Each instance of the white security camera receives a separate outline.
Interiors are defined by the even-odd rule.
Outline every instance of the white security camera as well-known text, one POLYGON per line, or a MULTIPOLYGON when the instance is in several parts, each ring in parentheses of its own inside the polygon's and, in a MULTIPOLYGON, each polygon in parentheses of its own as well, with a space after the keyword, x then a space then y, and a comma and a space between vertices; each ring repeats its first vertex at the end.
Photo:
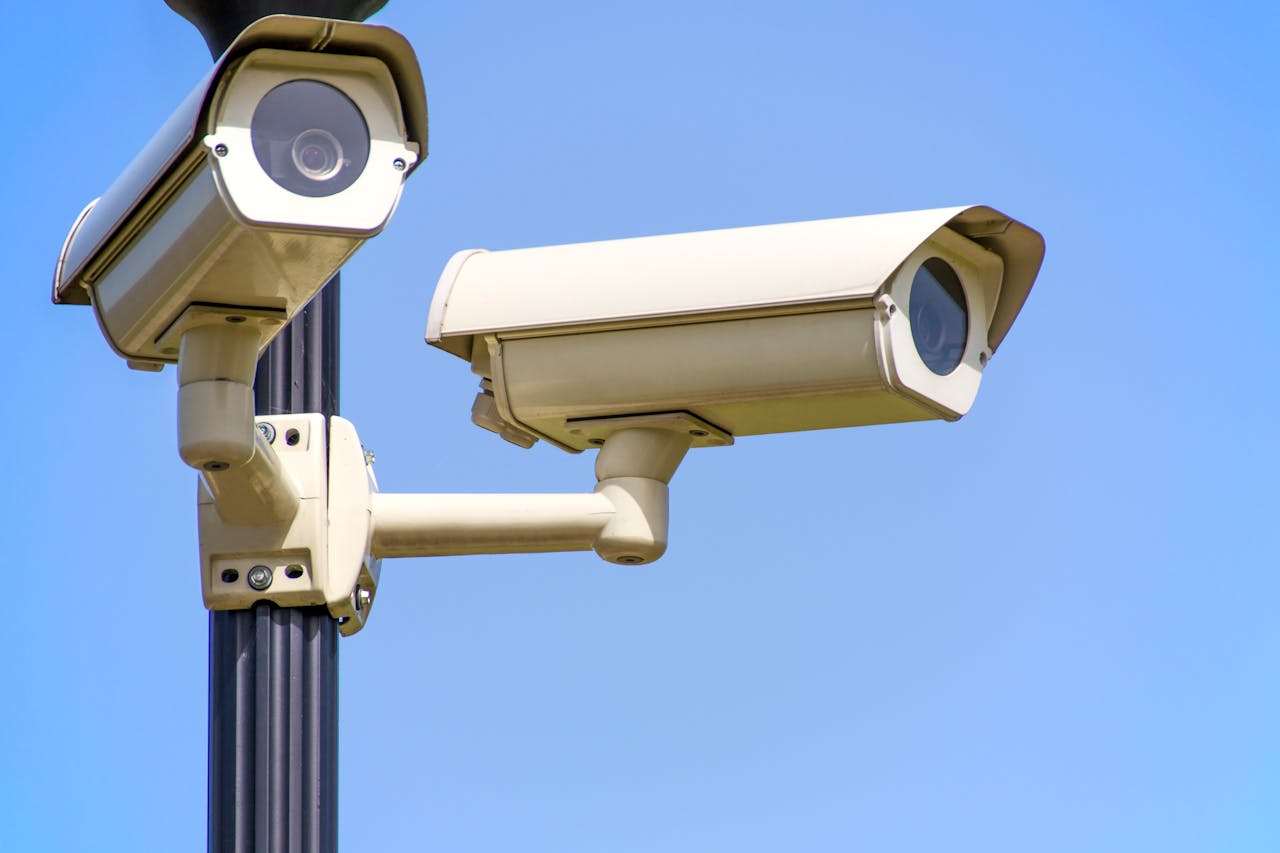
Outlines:
POLYGON ((133 366, 151 370, 178 361, 181 337, 193 325, 232 322, 255 328, 264 346, 364 242, 383 228, 396 206, 404 179, 426 153, 426 108, 419 66, 408 41, 390 29, 365 24, 275 15, 247 27, 115 183, 79 216, 59 256, 53 287, 53 302, 92 304, 108 342, 133 366))
POLYGON ((1045 247, 1039 233, 989 207, 972 206, 497 252, 477 250, 454 254, 442 275, 430 309, 426 341, 468 360, 483 383, 473 411, 474 421, 525 447, 540 438, 572 452, 599 445, 615 430, 641 426, 688 430, 693 446, 730 443, 734 436, 934 419, 956 420, 970 410, 986 365, 1012 325, 1038 273, 1045 247))
MULTIPOLYGON (((271 16, 245 29, 117 181, 80 215, 64 245, 54 275, 53 302, 91 304, 108 343, 135 368, 157 370, 167 363, 179 363, 179 452, 187 463, 210 474, 240 468, 253 460, 258 473, 249 479, 277 482, 278 462, 254 434, 252 388, 257 355, 365 240, 381 231, 397 205, 404 179, 424 155, 427 137, 425 97, 418 62, 407 40, 390 29, 356 23, 291 16, 271 16)), ((247 469, 234 477, 238 489, 246 483, 247 469)), ((280 507, 292 506, 292 497, 283 494, 280 507)))

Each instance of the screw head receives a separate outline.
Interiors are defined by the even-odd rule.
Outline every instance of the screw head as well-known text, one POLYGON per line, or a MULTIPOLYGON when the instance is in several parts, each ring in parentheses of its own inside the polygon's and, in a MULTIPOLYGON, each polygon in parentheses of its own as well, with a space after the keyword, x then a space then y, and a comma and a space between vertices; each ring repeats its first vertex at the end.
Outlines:
POLYGON ((264 437, 268 444, 270 444, 274 442, 276 435, 276 431, 273 425, 268 422, 262 422, 257 424, 257 429, 264 437))
POLYGON ((214 148, 214 153, 219 157, 223 157, 227 155, 229 151, 228 146, 223 143, 217 143, 214 148))
POLYGON ((393 166, 396 171, 403 171, 406 169, 407 165, 405 160, 401 158, 396 158, 393 162, 393 166))
POLYGON ((254 589, 260 591, 267 589, 271 585, 273 578, 273 574, 271 569, 264 565, 256 565, 250 569, 247 575, 247 580, 250 586, 254 589))

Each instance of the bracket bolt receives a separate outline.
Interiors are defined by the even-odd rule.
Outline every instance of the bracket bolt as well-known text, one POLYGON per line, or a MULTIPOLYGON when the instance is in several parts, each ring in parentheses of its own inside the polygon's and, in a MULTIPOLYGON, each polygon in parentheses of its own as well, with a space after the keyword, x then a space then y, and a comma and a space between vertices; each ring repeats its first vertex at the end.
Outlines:
POLYGON ((268 444, 272 444, 274 442, 276 435, 276 431, 273 425, 268 422, 263 422, 258 424, 257 423, 257 428, 266 440, 268 444))
POLYGON ((260 591, 267 589, 272 584, 273 578, 273 574, 271 569, 264 565, 258 565, 251 568, 247 575, 247 580, 250 586, 254 589, 260 591))

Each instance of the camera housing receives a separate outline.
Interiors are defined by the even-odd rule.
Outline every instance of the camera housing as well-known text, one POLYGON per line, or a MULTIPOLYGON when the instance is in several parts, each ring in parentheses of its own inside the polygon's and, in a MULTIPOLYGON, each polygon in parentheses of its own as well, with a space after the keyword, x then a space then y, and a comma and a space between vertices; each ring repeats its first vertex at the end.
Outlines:
POLYGON ((133 366, 153 370, 178 360, 184 332, 205 323, 230 321, 257 330, 260 350, 364 242, 382 229, 396 207, 404 179, 426 154, 427 118, 420 70, 409 42, 392 30, 364 24, 294 16, 272 16, 258 20, 242 32, 141 153, 101 198, 90 204, 75 223, 59 257, 53 284, 53 302, 91 304, 109 344, 133 366))
POLYGON ((483 383, 472 414, 475 422, 524 447, 541 438, 572 452, 599 445, 612 429, 665 417, 685 418, 695 445, 727 443, 735 436, 934 419, 956 420, 970 410, 984 370, 1022 307, 1042 263, 1044 244, 1040 234, 990 207, 961 207, 494 252, 474 250, 453 255, 440 279, 429 313, 426 341, 469 361, 483 383))

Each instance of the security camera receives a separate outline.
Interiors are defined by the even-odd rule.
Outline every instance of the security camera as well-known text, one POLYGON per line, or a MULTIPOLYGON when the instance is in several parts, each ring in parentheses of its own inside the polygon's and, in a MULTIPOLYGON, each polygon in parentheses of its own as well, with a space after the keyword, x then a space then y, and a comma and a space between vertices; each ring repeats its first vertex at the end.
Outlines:
POLYGON ((969 411, 986 367, 1019 312, 1038 273, 1045 247, 1039 233, 988 206, 971 206, 516 250, 459 252, 446 265, 430 308, 426 341, 467 360, 482 381, 472 420, 525 447, 540 439, 574 452, 601 445, 614 430, 656 425, 687 430, 694 446, 730 443, 735 436, 935 419, 956 420, 969 411))
MULTIPOLYGON (((380 232, 396 207, 404 180, 424 155, 427 136, 425 99, 418 62, 407 40, 390 29, 356 23, 292 16, 273 16, 259 20, 243 31, 118 180, 79 216, 60 253, 53 284, 53 302, 91 304, 107 341, 133 368, 159 370, 167 363, 179 363, 179 451, 185 462, 211 475, 242 468, 209 481, 209 488, 261 491, 261 483, 279 483, 278 462, 254 432, 252 386, 257 356, 365 240, 380 232)), ((297 497, 286 492, 269 502, 275 515, 287 514, 297 497)))
POLYGON ((59 256, 53 284, 53 302, 91 304, 109 344, 133 366, 151 370, 178 361, 183 333, 199 325, 231 323, 254 329, 261 349, 364 242, 382 229, 395 209, 404 179, 426 153, 426 103, 417 59, 407 41, 389 28, 294 16, 273 16, 256 21, 239 36, 116 182, 78 217, 59 256))
POLYGON ((317 423, 304 450, 285 454, 309 492, 267 488, 287 478, 261 464, 252 478, 223 487, 214 476, 202 504, 201 535, 208 606, 244 606, 262 597, 326 603, 350 633, 364 624, 385 557, 588 550, 617 565, 642 565, 661 558, 668 546, 671 480, 690 447, 732 444, 737 436, 930 419, 956 420, 971 408, 984 370, 1019 312, 1039 272, 1044 248, 1040 234, 992 208, 975 206, 499 252, 461 251, 449 261, 433 298, 426 335, 428 342, 469 361, 482 381, 472 419, 525 447, 542 438, 572 452, 597 447, 594 491, 575 494, 386 494, 379 492, 352 425, 332 419, 327 464, 317 423), (287 534, 249 530, 253 519, 267 515, 291 518, 287 534), (329 475, 327 523, 316 513, 329 475), (287 578, 271 593, 273 566, 287 578), (238 506, 253 503, 253 515, 235 518, 238 506), (300 551, 325 557, 301 562, 300 551))

